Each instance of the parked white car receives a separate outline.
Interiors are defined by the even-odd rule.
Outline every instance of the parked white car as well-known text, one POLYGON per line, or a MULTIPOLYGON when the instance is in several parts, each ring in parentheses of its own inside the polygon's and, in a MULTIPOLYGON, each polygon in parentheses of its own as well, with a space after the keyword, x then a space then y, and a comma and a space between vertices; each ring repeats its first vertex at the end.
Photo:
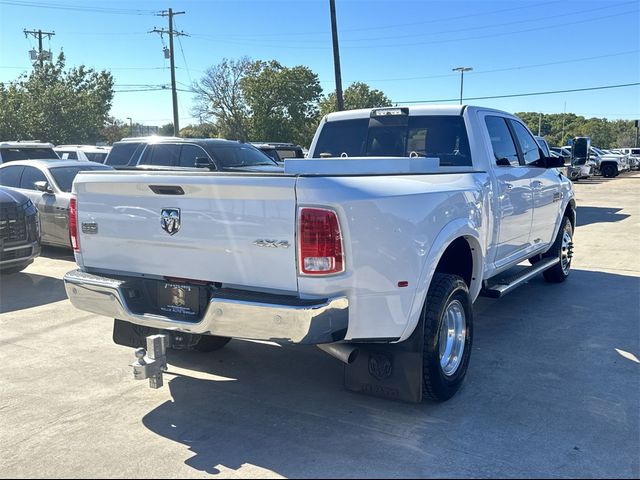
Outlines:
POLYGON ((62 159, 69 160, 92 161, 98 163, 104 163, 107 156, 112 147, 104 146, 78 145, 60 145, 53 148, 62 159))
POLYGON ((146 336, 163 331, 173 347, 216 350, 232 337, 318 346, 347 363, 345 385, 353 391, 418 402, 425 396, 442 402, 455 394, 466 376, 473 340, 473 302, 481 293, 497 298, 541 272, 548 282, 562 282, 570 275, 576 208, 571 181, 556 172, 563 160, 545 157, 522 120, 505 112, 480 107, 449 105, 369 109, 332 113, 322 119, 306 159, 286 160, 284 174, 264 173, 82 172, 74 182, 71 229, 78 269, 64 276, 67 294, 75 307, 115 319, 114 338, 120 344, 141 347, 146 336), (515 275, 511 268, 528 259, 533 266, 515 275))

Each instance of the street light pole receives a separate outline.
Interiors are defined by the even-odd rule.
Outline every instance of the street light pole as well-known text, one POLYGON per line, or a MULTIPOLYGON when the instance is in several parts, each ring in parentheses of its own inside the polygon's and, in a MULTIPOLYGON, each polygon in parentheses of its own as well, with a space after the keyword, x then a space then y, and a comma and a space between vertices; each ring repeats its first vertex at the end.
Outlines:
POLYGON ((125 117, 129 120, 130 126, 130 137, 133 137, 133 131, 132 122, 132 118, 130 117, 125 117))
POLYGON ((461 75, 460 97, 460 105, 462 105, 463 91, 463 82, 464 72, 473 70, 473 68, 471 67, 457 67, 452 69, 452 71, 460 71, 461 75))

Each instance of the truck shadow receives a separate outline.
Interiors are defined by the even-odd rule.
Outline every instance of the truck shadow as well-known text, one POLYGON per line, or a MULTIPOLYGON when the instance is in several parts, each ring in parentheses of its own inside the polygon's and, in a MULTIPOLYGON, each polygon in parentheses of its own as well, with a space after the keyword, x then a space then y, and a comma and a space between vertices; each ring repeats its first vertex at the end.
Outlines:
POLYGON ((620 214, 621 208, 596 207, 588 206, 577 206, 577 227, 598 223, 615 222, 623 220, 631 216, 628 214, 620 214))
POLYGON ((42 246, 41 256, 53 259, 75 261, 74 255, 72 250, 67 248, 48 246, 42 246))
POLYGON ((67 299, 64 283, 61 279, 35 274, 22 272, 13 274, 0 277, 0 313, 6 313, 47 304, 67 299))
MULTIPOLYGON (((213 474, 234 471, 241 476, 332 477, 379 477, 472 476, 480 470, 489 476, 586 475, 596 464, 613 473, 608 457, 627 458, 621 471, 634 471, 638 468, 633 441, 620 442, 620 426, 602 414, 612 407, 627 425, 638 425, 637 384, 628 380, 637 373, 637 365, 616 354, 616 348, 638 354, 637 303, 628 299, 640 295, 640 278, 576 269, 567 282, 557 285, 537 278, 500 300, 480 299, 475 303, 475 344, 468 376, 462 390, 447 403, 404 404, 350 393, 342 389, 342 364, 313 347, 276 346, 234 340, 222 351, 206 355, 184 352, 171 352, 168 387, 172 398, 144 416, 143 423, 152 432, 183 445, 194 454, 184 462, 196 470, 213 474), (593 455, 588 461, 568 463, 560 452, 582 441, 593 455), (531 458, 521 456, 521 451, 537 451, 531 458), (597 439, 591 434, 598 427, 597 439)), ((630 430, 628 440, 639 432, 630 430)))

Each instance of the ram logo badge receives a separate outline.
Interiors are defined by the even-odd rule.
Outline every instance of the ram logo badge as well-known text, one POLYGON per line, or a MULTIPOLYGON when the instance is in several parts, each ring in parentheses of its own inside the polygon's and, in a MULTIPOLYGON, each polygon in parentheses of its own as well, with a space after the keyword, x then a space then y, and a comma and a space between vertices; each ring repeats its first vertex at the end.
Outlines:
POLYGON ((181 218, 180 209, 172 208, 166 208, 161 210, 161 226, 168 234, 173 235, 177 233, 180 229, 181 225, 181 218))

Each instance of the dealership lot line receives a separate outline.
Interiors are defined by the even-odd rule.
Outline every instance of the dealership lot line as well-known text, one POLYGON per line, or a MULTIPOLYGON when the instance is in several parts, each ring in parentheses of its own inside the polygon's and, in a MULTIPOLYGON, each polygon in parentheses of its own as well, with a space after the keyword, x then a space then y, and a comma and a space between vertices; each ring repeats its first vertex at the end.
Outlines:
POLYGON ((66 299, 61 278, 75 264, 63 251, 47 249, 25 272, 0 280, 0 477, 205 477, 216 473, 220 478, 313 477, 636 477, 640 476, 640 261, 640 172, 611 179, 598 178, 576 183, 579 216, 573 272, 567 283, 555 287, 538 278, 500 300, 479 299, 475 305, 475 344, 466 384, 456 397, 444 404, 407 405, 356 395, 342 390, 340 363, 313 347, 283 347, 236 340, 215 354, 172 353, 164 387, 156 391, 133 379, 129 365, 134 359, 132 350, 111 343, 111 320, 74 309, 66 299))

